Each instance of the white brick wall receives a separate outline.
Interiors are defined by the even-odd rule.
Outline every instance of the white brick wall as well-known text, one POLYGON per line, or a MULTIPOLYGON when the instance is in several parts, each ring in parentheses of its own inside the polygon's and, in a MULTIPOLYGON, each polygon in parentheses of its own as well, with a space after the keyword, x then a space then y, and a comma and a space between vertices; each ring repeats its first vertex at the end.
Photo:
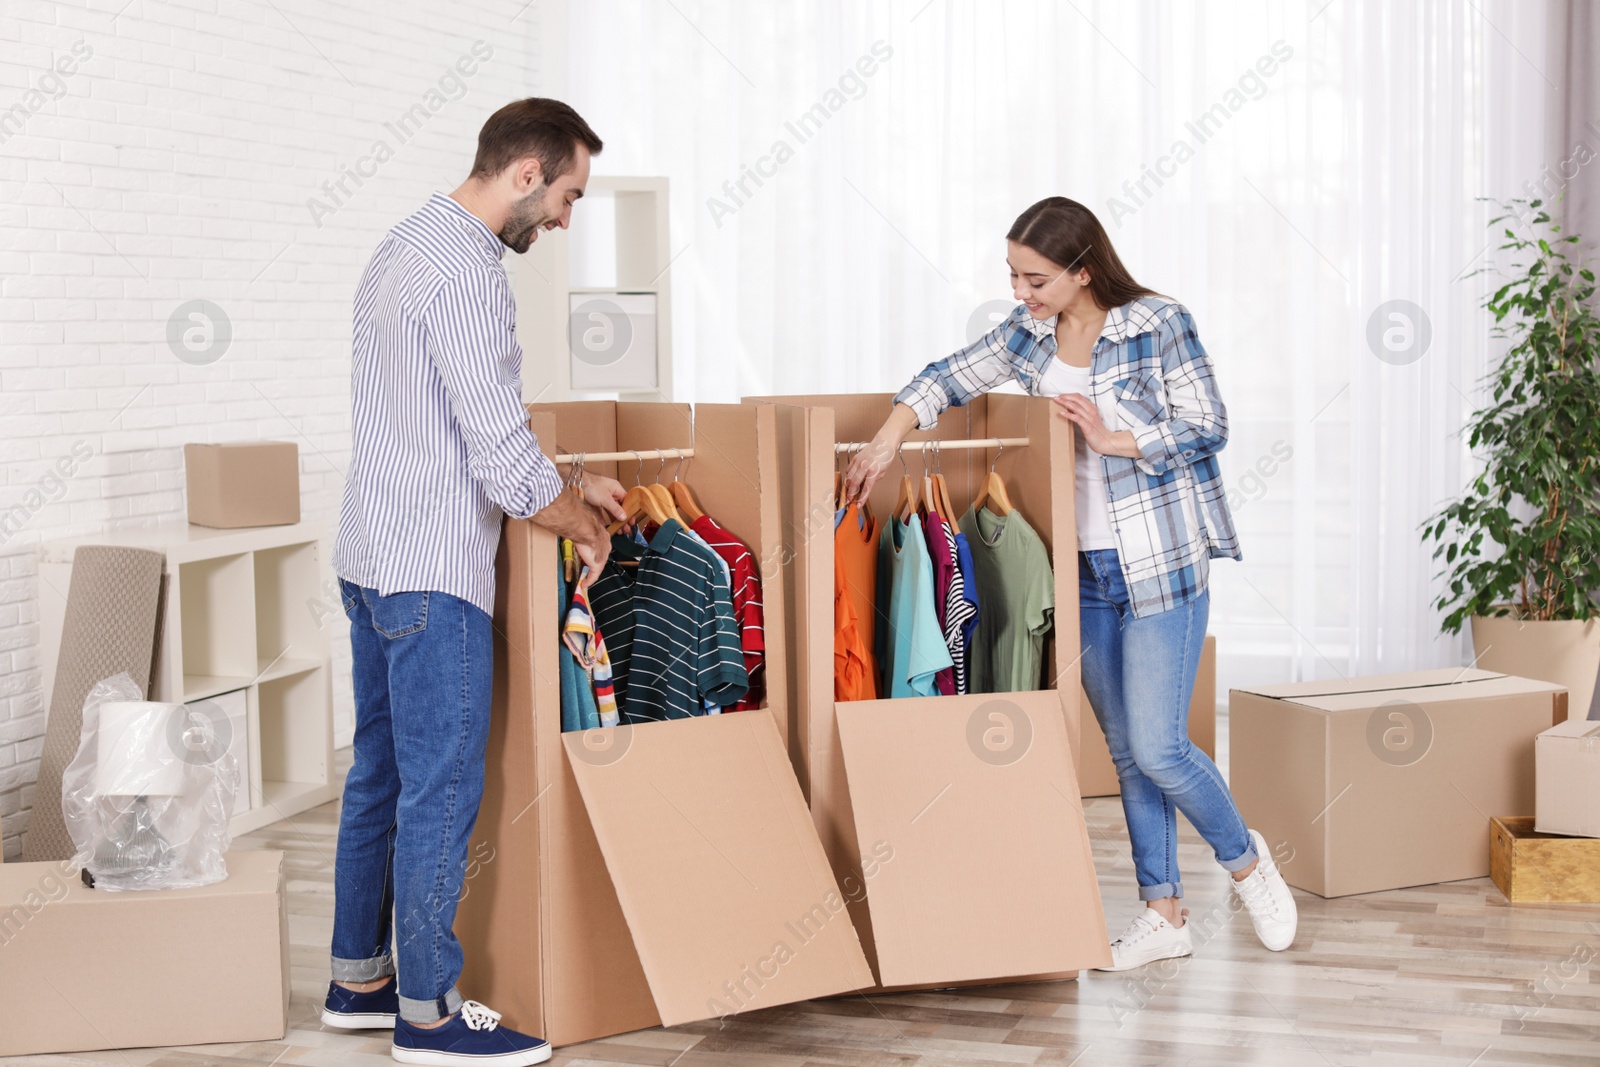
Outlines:
MULTIPOLYGON (((181 443, 261 437, 299 442, 304 517, 334 527, 347 452, 349 306, 361 270, 381 234, 436 189, 452 189, 468 171, 479 125, 500 104, 536 92, 536 7, 519 0, 346 0, 6 0, 0 11, 0 517, 13 516, 0 542, 0 816, 7 859, 18 856, 44 728, 39 672, 36 545, 43 540, 182 519, 181 443), (194 365, 178 360, 166 344, 168 318, 179 305, 195 298, 213 301, 232 322, 232 344, 214 364, 194 365), (426 123, 403 143, 386 127, 418 102, 430 110, 426 123), (321 188, 357 166, 369 174, 334 198, 321 188), (393 151, 379 166, 359 163, 381 138, 393 151), (314 196, 333 209, 316 219, 306 203, 314 196)), ((337 743, 347 744, 351 729, 347 644, 343 630, 334 633, 337 743)))

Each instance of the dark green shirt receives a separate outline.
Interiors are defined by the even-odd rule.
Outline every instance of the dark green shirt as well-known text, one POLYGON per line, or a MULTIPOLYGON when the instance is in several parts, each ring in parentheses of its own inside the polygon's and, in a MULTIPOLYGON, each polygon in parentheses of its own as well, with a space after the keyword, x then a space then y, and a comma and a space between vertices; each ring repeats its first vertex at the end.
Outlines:
POLYGON ((743 697, 749 687, 740 638, 720 564, 711 550, 691 537, 676 520, 669 520, 656 533, 641 557, 634 593, 634 620, 628 701, 622 719, 634 722, 681 718, 704 714, 707 704, 730 706, 743 697))

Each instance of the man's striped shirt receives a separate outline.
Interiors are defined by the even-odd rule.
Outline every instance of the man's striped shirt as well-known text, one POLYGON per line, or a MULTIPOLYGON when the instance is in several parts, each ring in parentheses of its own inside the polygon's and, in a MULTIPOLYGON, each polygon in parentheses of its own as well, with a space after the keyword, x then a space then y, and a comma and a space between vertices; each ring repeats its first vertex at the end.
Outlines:
POLYGON ((338 576, 384 595, 401 591, 442 591, 493 613, 495 561, 503 513, 525 519, 550 504, 561 491, 561 478, 529 429, 521 395, 521 350, 515 338, 515 306, 502 258, 505 245, 482 221, 448 196, 435 193, 419 212, 394 227, 380 244, 361 279, 354 305, 352 371, 353 446, 332 563, 338 576))

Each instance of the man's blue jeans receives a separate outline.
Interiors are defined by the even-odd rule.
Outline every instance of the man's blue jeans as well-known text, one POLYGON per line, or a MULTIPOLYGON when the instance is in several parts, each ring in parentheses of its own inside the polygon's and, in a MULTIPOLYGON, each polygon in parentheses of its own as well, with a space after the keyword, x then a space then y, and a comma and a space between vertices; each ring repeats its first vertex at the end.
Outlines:
POLYGON ((1141 901, 1183 896, 1177 861, 1176 811, 1180 810, 1211 847, 1220 866, 1232 873, 1246 868, 1258 857, 1227 785, 1214 763, 1188 739, 1188 709, 1208 622, 1209 594, 1155 615, 1134 617, 1115 549, 1079 552, 1082 680, 1118 774, 1141 901))
POLYGON ((452 928, 466 868, 469 841, 482 797, 492 689, 492 625, 490 617, 471 603, 441 592, 399 592, 387 596, 341 579, 342 600, 351 624, 356 721, 353 764, 345 784, 336 856, 332 978, 344 982, 365 982, 396 972, 390 929, 397 947, 400 1015, 410 1023, 430 1023, 457 1011, 463 999, 456 988, 464 954, 452 928))

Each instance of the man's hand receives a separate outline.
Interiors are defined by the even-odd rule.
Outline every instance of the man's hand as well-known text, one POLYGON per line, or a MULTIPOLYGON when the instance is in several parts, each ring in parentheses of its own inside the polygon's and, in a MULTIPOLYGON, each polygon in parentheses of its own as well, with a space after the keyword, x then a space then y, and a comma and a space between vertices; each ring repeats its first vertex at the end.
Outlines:
POLYGON ((627 492, 620 482, 608 477, 584 473, 583 478, 583 497, 587 503, 609 517, 616 520, 626 520, 626 514, 620 505, 627 492))
MULTIPOLYGON (((533 515, 531 521, 574 542, 577 553, 589 570, 580 583, 586 587, 598 577, 609 557, 610 549, 610 536, 598 512, 576 493, 563 490, 551 504, 533 515)), ((603 479, 616 485, 611 479, 603 479)))

